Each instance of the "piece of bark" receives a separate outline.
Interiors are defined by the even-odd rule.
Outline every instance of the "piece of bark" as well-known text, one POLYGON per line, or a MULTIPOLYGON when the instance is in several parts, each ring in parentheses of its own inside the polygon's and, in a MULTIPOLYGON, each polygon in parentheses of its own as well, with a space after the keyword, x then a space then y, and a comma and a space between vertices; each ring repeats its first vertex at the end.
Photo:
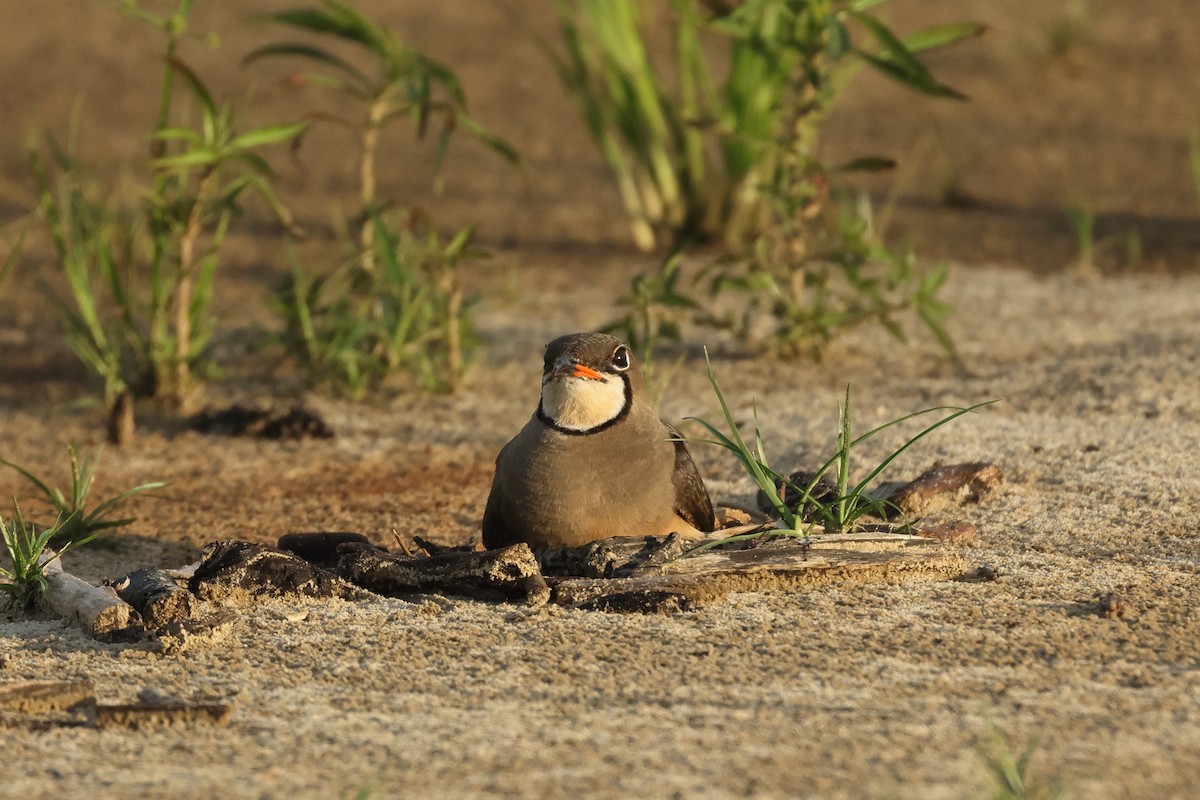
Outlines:
POLYGON ((364 534, 353 532, 299 532, 286 534, 279 538, 277 546, 279 550, 289 552, 309 562, 323 566, 335 566, 339 558, 338 547, 343 544, 361 544, 369 547, 374 546, 364 534))
MULTIPOLYGON (((796 540, 775 539, 751 550, 712 550, 696 556, 677 559, 664 566, 659 574, 606 579, 586 578, 549 578, 555 604, 584 608, 603 597, 631 595, 619 600, 626 605, 640 596, 651 602, 663 595, 679 595, 699 604, 717 601, 732 592, 776 592, 823 586, 919 579, 948 579, 963 573, 963 560, 953 550, 931 543, 920 546, 904 546, 881 552, 821 548, 796 540)), ((903 537, 911 542, 919 537, 903 537)))
POLYGON ((697 542, 685 540, 675 533, 665 537, 613 537, 595 541, 581 546, 540 550, 535 554, 542 572, 546 576, 601 578, 627 577, 641 571, 651 571, 695 546, 697 542))
POLYGON ((221 702, 190 702, 175 700, 153 700, 127 704, 96 704, 94 711, 96 725, 101 728, 122 727, 135 729, 179 723, 189 724, 199 722, 226 724, 232 714, 232 705, 221 702))
POLYGON ((95 693, 90 681, 75 680, 73 681, 22 681, 0 684, 0 710, 15 711, 26 714, 43 714, 48 712, 70 710, 80 706, 95 704, 95 693))
POLYGON ((189 582, 189 589, 203 600, 215 600, 234 603, 251 602, 264 598, 291 596, 322 598, 335 597, 348 600, 370 599, 370 593, 341 579, 336 575, 296 556, 262 544, 236 540, 222 540, 205 545, 203 560, 189 582))
POLYGON ((890 516, 900 515, 911 517, 923 516, 953 505, 979 501, 1003 482, 1003 474, 999 468, 989 462, 973 462, 948 465, 937 463, 910 482, 897 486, 891 486, 880 492, 881 499, 893 505, 898 511, 890 516))
POLYGON ((119 597, 134 608, 140 614, 146 629, 158 630, 171 623, 190 618, 195 611, 196 599, 192 593, 180 587, 171 576, 160 570, 145 568, 131 573, 112 584, 119 597))
MULTIPOLYGON (((141 618, 134 609, 120 598, 111 586, 93 586, 79 578, 66 572, 56 557, 44 564, 44 573, 47 584, 43 597, 46 604, 59 615, 79 623, 91 637, 107 641, 137 638, 143 633, 141 618)), ((47 550, 47 557, 52 557, 47 550)))
POLYGON ((465 588, 499 590, 506 596, 520 596, 533 605, 544 604, 550 594, 541 590, 535 578, 541 575, 538 563, 528 545, 521 543, 502 549, 481 551, 447 552, 428 557, 410 557, 387 554, 376 549, 353 545, 343 546, 337 573, 354 584, 386 596, 398 596, 433 590, 453 591, 465 588))

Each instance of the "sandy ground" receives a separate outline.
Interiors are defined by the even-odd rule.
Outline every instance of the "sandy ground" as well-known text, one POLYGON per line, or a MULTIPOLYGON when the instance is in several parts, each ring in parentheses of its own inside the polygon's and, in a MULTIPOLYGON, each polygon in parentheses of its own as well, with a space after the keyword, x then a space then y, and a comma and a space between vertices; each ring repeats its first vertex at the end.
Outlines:
MULTIPOLYGON (((847 380, 857 388, 862 426, 925 406, 1000 398, 1002 402, 930 439, 897 466, 897 475, 913 474, 934 459, 995 460, 1010 479, 1001 494, 961 512, 981 530, 981 541, 963 552, 970 568, 989 565, 1001 574, 996 582, 926 582, 733 597, 722 603, 674 616, 632 616, 483 604, 462 600, 273 603, 242 613, 224 639, 175 655, 160 655, 152 645, 98 645, 57 620, 6 621, 0 629, 3 678, 90 678, 106 700, 132 699, 141 690, 231 699, 235 715, 226 727, 191 726, 148 732, 63 729, 9 731, 7 793, 28 797, 150 795, 189 797, 349 796, 366 786, 377 796, 673 796, 979 797, 990 783, 981 754, 995 726, 1019 748, 1036 740, 1033 775, 1064 780, 1081 797, 1184 797, 1200 774, 1200 582, 1196 581, 1200 508, 1193 456, 1200 442, 1195 279, 1126 278, 1095 282, 975 269, 956 273, 954 301, 982 312, 955 327, 970 374, 957 374, 927 344, 881 353, 874 338, 851 336, 835 349, 828 366, 717 362, 743 414, 756 396, 774 458, 802 463, 829 446, 838 395, 847 380), (1096 595, 1116 591, 1130 602, 1125 619, 1097 616, 1096 595)), ((280 529, 356 522, 377 534, 354 492, 373 479, 396 505, 371 504, 404 534, 434 528, 450 539, 472 536, 488 479, 486 460, 526 415, 537 386, 534 355, 480 369, 470 390, 430 414, 419 435, 403 429, 413 411, 400 405, 371 411, 327 401, 323 407, 341 433, 334 442, 293 446, 150 434, 132 449, 105 455, 112 481, 168 475, 175 491, 213 504, 140 502, 140 521, 104 551, 79 555, 79 570, 151 558, 138 536, 197 542, 229 533, 266 537, 277 514, 280 529), (395 463, 407 448, 431 447, 432 462, 461 464, 460 490, 422 508, 395 463), (213 498, 212 481, 228 486, 237 463, 254 464, 254 489, 229 502, 213 498), (481 427, 464 437, 460 420, 474 417, 481 427), (497 394, 486 415, 479 393, 497 394)), ((668 416, 711 415, 714 407, 693 361, 674 374, 663 410, 668 416)), ((746 503, 751 487, 725 455, 700 448, 698 457, 715 496, 746 503)), ((62 439, 75 433, 70 411, 26 409, 9 418, 11 429, 62 439)), ((898 443, 887 438, 864 449, 863 465, 898 443)))
MULTIPOLYGON (((718 414, 696 351, 712 344, 719 376, 744 421, 755 398, 774 461, 785 467, 822 461, 833 445, 838 400, 851 382, 861 429, 930 405, 1002 401, 939 432, 897 462, 893 477, 911 477, 936 460, 994 460, 1009 478, 1001 493, 956 514, 978 525, 980 542, 962 550, 969 571, 987 565, 999 580, 886 583, 773 595, 745 594, 677 616, 639 616, 495 605, 432 596, 419 602, 280 602, 242 610, 222 638, 168 655, 152 644, 98 645, 61 621, 0 612, 0 680, 90 678, 104 701, 132 700, 142 692, 227 699, 235 709, 227 726, 191 725, 148 731, 7 727, 3 796, 24 797, 393 797, 982 797, 993 784, 983 756, 998 729, 1017 751, 1036 743, 1030 774, 1089 798, 1190 797, 1200 776, 1200 470, 1200 348, 1197 205, 1186 156, 1200 66, 1191 0, 1106 5, 1067 56, 1047 54, 1047 31, 1066 7, 1016 0, 994 3, 921 3, 900 25, 972 15, 993 25, 982 44, 937 55, 936 69, 973 97, 970 104, 927 104, 868 80, 831 119, 827 142, 831 159, 884 151, 906 163, 893 184, 870 184, 881 204, 892 191, 891 231, 955 265, 946 298, 960 311, 950 324, 966 366, 959 370, 917 329, 906 347, 864 329, 837 341, 820 364, 749 359, 697 330, 678 353, 665 352, 654 378, 667 419, 718 414), (1101 279, 1061 273, 1078 255, 1067 210, 1094 207, 1101 279), (1124 618, 1100 618, 1095 598, 1114 591, 1128 601, 1124 618)), ((234 537, 270 542, 289 530, 360 530, 389 545, 392 531, 455 544, 475 538, 496 452, 534 408, 541 347, 551 336, 606 323, 630 276, 654 262, 629 250, 617 197, 532 36, 554 34, 551 19, 526 4, 446 0, 437 12, 379 1, 363 3, 459 69, 477 115, 521 146, 529 167, 519 176, 477 149, 456 146, 443 195, 427 205, 445 226, 475 222, 495 258, 467 276, 486 296, 478 317, 487 353, 454 398, 387 393, 360 405, 299 391, 295 372, 247 344, 265 317, 261 301, 287 267, 287 246, 257 208, 231 237, 217 292, 226 374, 202 401, 307 401, 335 428, 334 440, 278 443, 200 435, 147 408, 133 445, 104 452, 98 497, 156 478, 171 482, 164 498, 131 503, 135 524, 68 559, 67 568, 94 581, 142 566, 184 565, 210 540, 234 537)), ((82 92, 83 155, 114 174, 143 154, 159 66, 154 39, 98 4, 49 15, 33 4, 0 4, 0 238, 6 244, 33 197, 22 146, 29 128, 61 131, 82 92)), ((22 268, 0 287, 0 455, 62 482, 67 442, 95 447, 103 437, 94 384, 70 358, 38 288, 47 249, 33 239, 22 268)), ((277 91, 285 70, 247 75, 236 60, 261 39, 227 6, 199 4, 195 30, 221 29, 221 51, 189 41, 186 56, 226 97, 258 92, 253 122, 280 121, 328 101, 321 95, 277 91)), ((314 235, 305 256, 334 250, 328 220, 351 206, 354 187, 347 141, 331 128, 313 133, 298 164, 280 162, 281 188, 314 235)), ((394 131, 380 182, 390 197, 428 198, 428 155, 394 131)), ((727 454, 697 446, 696 458, 716 499, 747 503, 752 490, 727 454)), ((916 429, 888 432, 862 448, 858 469, 867 469, 916 429)), ((29 491, 10 471, 0 471, 0 497, 29 491)))

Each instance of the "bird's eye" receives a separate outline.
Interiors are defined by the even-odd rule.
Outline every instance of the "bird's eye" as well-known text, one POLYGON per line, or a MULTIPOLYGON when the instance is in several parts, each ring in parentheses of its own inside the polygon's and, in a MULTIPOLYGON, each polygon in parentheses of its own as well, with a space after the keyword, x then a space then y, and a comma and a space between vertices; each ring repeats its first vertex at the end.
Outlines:
POLYGON ((611 362, 614 369, 622 372, 628 370, 630 366, 631 358, 628 348, 624 346, 620 346, 614 351, 611 362))

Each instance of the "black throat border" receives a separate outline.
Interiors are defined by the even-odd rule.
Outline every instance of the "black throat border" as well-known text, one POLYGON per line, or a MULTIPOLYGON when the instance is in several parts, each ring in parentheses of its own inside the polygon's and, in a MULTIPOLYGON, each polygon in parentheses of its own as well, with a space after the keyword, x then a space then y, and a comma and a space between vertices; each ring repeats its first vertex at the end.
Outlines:
POLYGON ((592 428, 581 430, 563 427, 555 422, 544 412, 540 398, 535 416, 541 422, 554 430, 563 434, 573 436, 590 435, 598 433, 610 428, 628 416, 632 405, 632 387, 628 375, 620 374, 624 387, 624 403, 619 413, 611 419, 592 428))

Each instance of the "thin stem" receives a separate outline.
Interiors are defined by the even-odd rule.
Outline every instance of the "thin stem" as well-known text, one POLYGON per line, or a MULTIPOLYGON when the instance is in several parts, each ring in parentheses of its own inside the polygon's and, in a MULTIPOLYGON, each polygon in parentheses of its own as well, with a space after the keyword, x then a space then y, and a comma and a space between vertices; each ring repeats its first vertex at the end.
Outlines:
POLYGON ((382 119, 386 109, 384 101, 376 99, 370 107, 367 122, 362 135, 360 158, 360 192, 362 220, 360 231, 361 264, 364 270, 371 273, 374 269, 374 213, 376 209, 376 184, 375 165, 379 134, 383 123, 382 119))
POLYGON ((203 208, 216 177, 216 171, 208 166, 201 177, 193 203, 188 215, 183 236, 180 243, 179 264, 175 282, 174 305, 176 344, 173 393, 175 401, 181 405, 184 403, 186 391, 190 378, 189 367, 192 328, 191 309, 194 284, 194 276, 192 271, 196 243, 203 227, 203 208))

